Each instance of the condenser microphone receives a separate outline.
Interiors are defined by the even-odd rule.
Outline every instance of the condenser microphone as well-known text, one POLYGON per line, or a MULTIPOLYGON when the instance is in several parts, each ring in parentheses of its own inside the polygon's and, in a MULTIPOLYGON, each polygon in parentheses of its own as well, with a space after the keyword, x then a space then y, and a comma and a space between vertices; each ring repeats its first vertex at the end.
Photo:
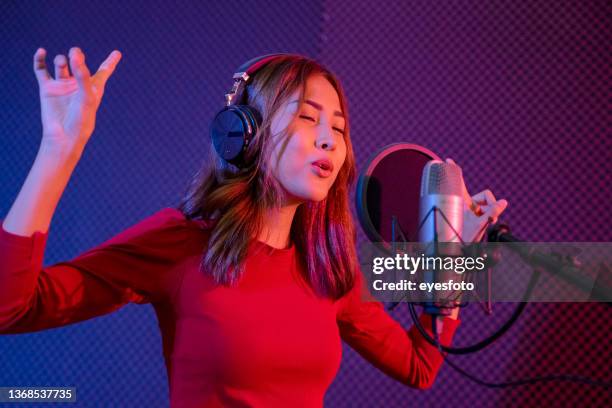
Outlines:
MULTIPOLYGON (((433 159, 427 163, 422 171, 419 208, 419 241, 422 245, 425 256, 431 258, 440 258, 458 256, 462 255, 462 240, 464 200, 463 195, 463 178, 461 168, 455 164, 433 159)), ((430 299, 425 304, 425 312, 432 314, 447 314, 448 309, 441 309, 437 306, 451 306, 449 300, 453 298, 453 293, 432 291, 430 299)), ((444 282, 457 276, 454 271, 445 271, 436 269, 434 260, 433 267, 429 266, 422 271, 424 281, 428 283, 444 282)))
POLYGON ((463 193, 463 180, 461 168, 453 163, 449 163, 438 160, 432 160, 426 164, 423 170, 421 181, 419 216, 420 221, 419 232, 419 242, 426 243, 428 248, 436 246, 428 243, 443 242, 452 242, 461 243, 461 236, 463 228, 463 208, 464 204, 463 193))

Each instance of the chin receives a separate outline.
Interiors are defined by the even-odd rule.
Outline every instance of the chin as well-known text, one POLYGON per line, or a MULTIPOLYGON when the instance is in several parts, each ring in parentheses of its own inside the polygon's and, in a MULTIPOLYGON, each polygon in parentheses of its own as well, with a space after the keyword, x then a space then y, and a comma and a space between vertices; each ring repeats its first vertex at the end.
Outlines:
POLYGON ((322 201, 326 199, 328 195, 328 190, 323 190, 325 191, 312 191, 310 195, 309 193, 308 201, 317 202, 318 202, 322 201))
POLYGON ((311 198, 307 201, 314 202, 320 202, 327 198, 327 194, 323 195, 319 195, 311 198))
POLYGON ((326 182, 321 182, 324 181, 319 179, 313 180, 309 178, 305 180, 289 180, 285 183, 281 182, 288 202, 319 202, 325 200, 327 197, 331 186, 326 182))
POLYGON ((322 201, 327 198, 328 192, 327 190, 310 190, 308 191, 301 191, 296 194, 292 194, 298 201, 305 202, 318 202, 322 201))

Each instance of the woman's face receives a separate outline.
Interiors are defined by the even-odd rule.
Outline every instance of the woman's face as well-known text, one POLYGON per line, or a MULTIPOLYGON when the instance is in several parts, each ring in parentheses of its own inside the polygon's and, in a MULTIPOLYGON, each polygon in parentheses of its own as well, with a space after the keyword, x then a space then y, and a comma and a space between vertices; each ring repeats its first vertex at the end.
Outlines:
POLYGON ((273 117, 271 125, 274 147, 271 158, 273 174, 284 189, 286 203, 300 203, 306 201, 320 201, 325 199, 343 164, 346 156, 346 146, 344 138, 345 121, 337 92, 328 80, 323 75, 313 75, 307 80, 304 92, 304 101, 300 106, 299 99, 299 89, 273 117), (288 137, 284 138, 283 131, 289 127, 288 137))

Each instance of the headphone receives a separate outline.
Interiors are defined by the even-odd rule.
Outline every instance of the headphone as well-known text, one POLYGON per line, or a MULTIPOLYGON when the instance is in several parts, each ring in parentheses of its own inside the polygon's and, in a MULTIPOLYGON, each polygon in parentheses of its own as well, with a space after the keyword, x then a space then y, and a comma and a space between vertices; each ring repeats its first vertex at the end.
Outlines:
POLYGON ((248 105, 243 101, 246 88, 250 80, 256 72, 271 61, 277 58, 290 55, 290 54, 279 53, 261 56, 250 60, 240 66, 233 76, 234 83, 231 90, 225 94, 226 104, 224 108, 216 114, 210 126, 210 134, 215 150, 222 159, 240 168, 245 166, 244 153, 257 133, 262 121, 261 114, 254 108, 248 105))

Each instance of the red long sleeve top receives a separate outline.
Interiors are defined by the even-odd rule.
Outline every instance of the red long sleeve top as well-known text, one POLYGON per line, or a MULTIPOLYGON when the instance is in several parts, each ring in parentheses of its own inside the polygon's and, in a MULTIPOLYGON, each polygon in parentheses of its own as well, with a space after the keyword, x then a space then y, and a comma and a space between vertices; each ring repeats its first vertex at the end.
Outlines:
MULTIPOLYGON (((409 386, 425 388, 431 385, 443 360, 438 351, 426 342, 414 328, 407 331, 386 313, 380 302, 362 300, 363 278, 359 277, 354 289, 338 301, 318 298, 299 276, 295 247, 278 250, 256 240, 249 246, 243 278, 232 288, 215 284, 211 277, 199 271, 199 264, 209 236, 206 222, 186 219, 177 209, 166 208, 152 215, 109 240, 69 261, 43 267, 43 256, 48 233, 35 232, 31 237, 16 236, 0 228, 0 334, 31 332, 78 322, 111 312, 130 302, 152 304, 156 312, 163 341, 163 351, 170 385, 170 403, 172 407, 263 406, 319 407, 340 365, 342 339, 383 372, 409 386)), ((445 346, 450 343, 459 321, 445 318, 441 341, 445 346)), ((423 314, 420 319, 427 330, 431 328, 431 317, 423 314)))

